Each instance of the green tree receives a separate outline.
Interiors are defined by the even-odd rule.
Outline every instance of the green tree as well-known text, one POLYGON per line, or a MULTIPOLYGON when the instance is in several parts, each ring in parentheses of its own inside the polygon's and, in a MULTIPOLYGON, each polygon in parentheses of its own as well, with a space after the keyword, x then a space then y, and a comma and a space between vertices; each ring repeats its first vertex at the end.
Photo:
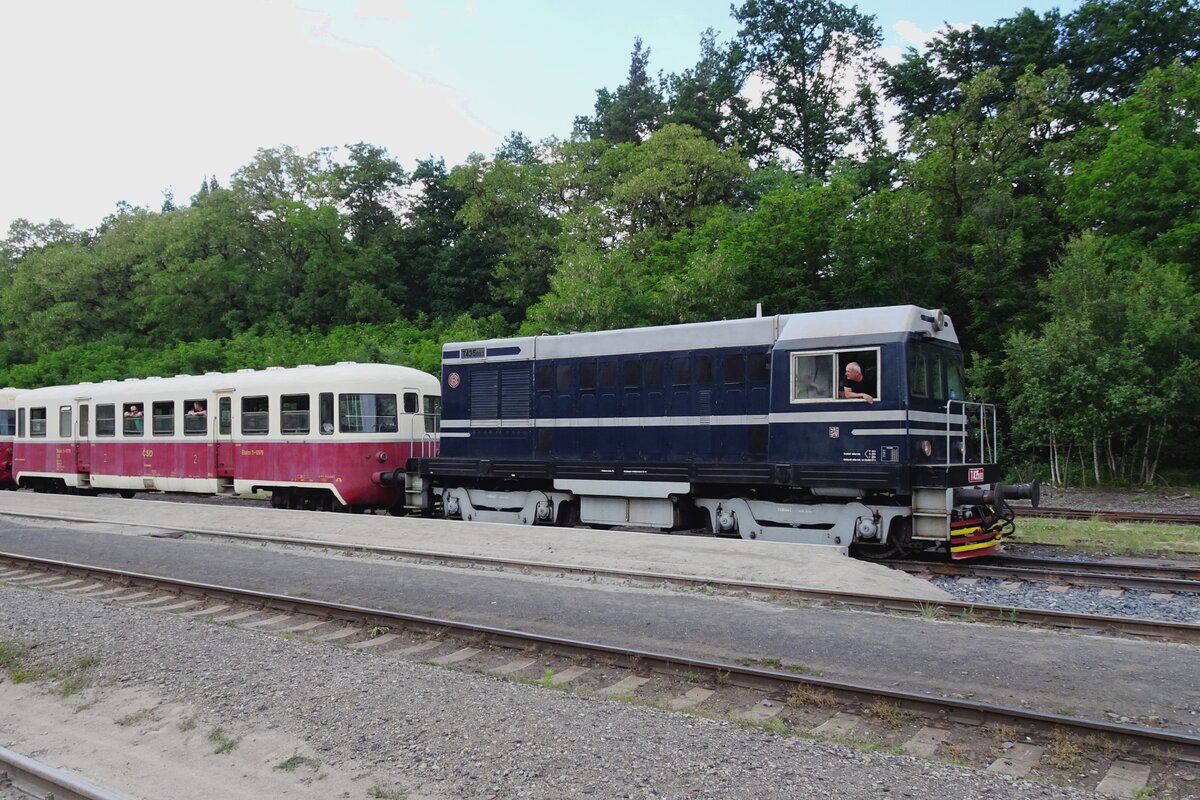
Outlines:
POLYGON ((576 128, 582 136, 614 144, 642 141, 658 128, 666 107, 660 91, 653 83, 648 73, 650 48, 643 49, 643 41, 639 37, 635 39, 626 83, 613 92, 603 88, 597 91, 594 117, 581 117, 576 119, 576 128))
POLYGON ((741 26, 734 51, 735 64, 744 76, 756 78, 762 88, 761 103, 738 110, 747 138, 743 143, 748 156, 768 158, 781 148, 795 155, 806 174, 824 178, 832 165, 855 142, 854 132, 863 128, 853 119, 856 106, 843 97, 842 81, 854 75, 857 87, 867 83, 874 67, 873 56, 882 39, 872 16, 860 14, 855 7, 842 5, 834 0, 746 0, 733 14, 741 26))

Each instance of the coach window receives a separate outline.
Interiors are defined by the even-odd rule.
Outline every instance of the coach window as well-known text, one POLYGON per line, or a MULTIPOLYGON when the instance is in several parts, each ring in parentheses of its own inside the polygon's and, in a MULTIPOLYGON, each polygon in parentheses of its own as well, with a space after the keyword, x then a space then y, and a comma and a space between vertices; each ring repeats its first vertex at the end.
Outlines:
POLYGON ((321 392, 319 398, 320 431, 322 435, 330 435, 334 433, 334 404, 332 392, 321 392))
POLYGON ((46 408, 43 407, 39 408, 30 408, 30 437, 46 437, 46 408))
POLYGON ((269 430, 269 399, 263 396, 241 398, 241 433, 246 434, 266 434, 269 430))
POLYGON ((308 394, 299 394, 295 395, 282 395, 280 399, 280 429, 282 434, 289 435, 308 434, 310 430, 310 398, 308 394))
POLYGON ((220 397, 218 404, 218 422, 220 435, 231 435, 232 429, 232 403, 230 397, 220 397))
POLYGON ((0 436, 14 436, 16 431, 16 410, 8 409, 6 410, 0 410, 0 436))
POLYGON ((70 437, 72 426, 72 410, 71 406, 60 406, 59 437, 70 437))
POLYGON ((123 435, 128 436, 143 436, 143 423, 144 415, 141 403, 125 403, 122 408, 123 418, 123 435))
POLYGON ((339 399, 339 430, 344 433, 365 432, 377 432, 394 433, 398 431, 396 411, 397 407, 396 394, 340 394, 339 399))
POLYGON ((25 438, 25 409, 19 408, 17 414, 17 434, 18 438, 25 438))
POLYGON ((793 353, 791 361, 791 402, 830 400, 834 398, 834 367, 835 358, 833 353, 810 354, 793 353))
POLYGON ((190 436, 194 435, 198 436, 207 434, 207 401, 203 399, 189 399, 184 402, 184 434, 190 436))
POLYGON ((151 404, 152 410, 152 432, 154 436, 173 436, 175 431, 175 401, 156 401, 151 404))
POLYGON ((110 437, 115 436, 115 422, 116 416, 114 404, 102 404, 96 406, 95 416, 96 432, 96 436, 110 437))
POLYGON ((418 396, 416 392, 404 392, 403 399, 404 413, 409 414, 413 414, 417 413, 419 409, 418 396))

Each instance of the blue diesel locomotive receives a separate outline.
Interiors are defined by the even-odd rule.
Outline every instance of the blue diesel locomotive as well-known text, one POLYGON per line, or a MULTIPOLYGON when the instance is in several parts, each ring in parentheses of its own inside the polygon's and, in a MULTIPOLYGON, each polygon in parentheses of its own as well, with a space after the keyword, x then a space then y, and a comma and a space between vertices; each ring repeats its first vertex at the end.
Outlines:
POLYGON ((953 325, 943 312, 911 306, 894 306, 598 332, 538 336, 446 344, 443 351, 440 455, 411 461, 405 477, 409 507, 467 520, 677 530, 702 528, 718 535, 834 546, 880 557, 913 550, 940 549, 958 559, 992 553, 1013 520, 1005 497, 1037 500, 1037 484, 1003 487, 996 462, 995 406, 966 400, 961 352, 953 325))

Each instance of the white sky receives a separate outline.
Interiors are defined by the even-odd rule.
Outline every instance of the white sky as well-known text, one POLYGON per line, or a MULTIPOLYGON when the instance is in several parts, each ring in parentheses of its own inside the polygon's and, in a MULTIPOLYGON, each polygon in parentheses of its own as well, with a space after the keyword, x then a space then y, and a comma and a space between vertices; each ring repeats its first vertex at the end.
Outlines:
MULTIPOLYGON (((436 156, 455 166, 473 151, 491 153, 509 131, 520 130, 533 140, 569 134, 575 116, 592 113, 596 89, 623 84, 635 35, 651 49, 650 72, 678 72, 695 65, 701 31, 713 26, 722 42, 737 32, 726 0, 202 0, 8 0, 0 4, 0 92, 5 113, 0 124, 0 239, 16 217, 43 223, 54 217, 81 228, 93 228, 122 201, 158 209, 164 187, 173 187, 177 203, 185 203, 208 174, 228 186, 231 173, 250 162, 259 148, 291 145, 301 152, 363 141, 386 148, 408 170, 418 158, 436 156)), ((1076 2, 1004 0, 914 1, 901 5, 873 0, 858 3, 859 10, 875 16, 894 55, 946 24, 993 23, 1028 6, 1041 13, 1054 6, 1069 10, 1076 2)))

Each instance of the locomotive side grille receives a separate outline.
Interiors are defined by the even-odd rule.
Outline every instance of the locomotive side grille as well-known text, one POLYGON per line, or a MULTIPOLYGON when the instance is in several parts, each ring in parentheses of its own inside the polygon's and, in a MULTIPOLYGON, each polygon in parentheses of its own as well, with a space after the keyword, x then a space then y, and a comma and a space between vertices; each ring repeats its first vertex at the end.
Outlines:
POLYGON ((495 419, 499 417, 498 411, 499 403, 499 378, 497 370, 477 370, 471 375, 470 398, 470 419, 475 420, 495 419))
POLYGON ((528 366, 507 368, 502 371, 500 377, 500 419, 526 419, 530 418, 531 388, 531 381, 530 370, 528 366))

